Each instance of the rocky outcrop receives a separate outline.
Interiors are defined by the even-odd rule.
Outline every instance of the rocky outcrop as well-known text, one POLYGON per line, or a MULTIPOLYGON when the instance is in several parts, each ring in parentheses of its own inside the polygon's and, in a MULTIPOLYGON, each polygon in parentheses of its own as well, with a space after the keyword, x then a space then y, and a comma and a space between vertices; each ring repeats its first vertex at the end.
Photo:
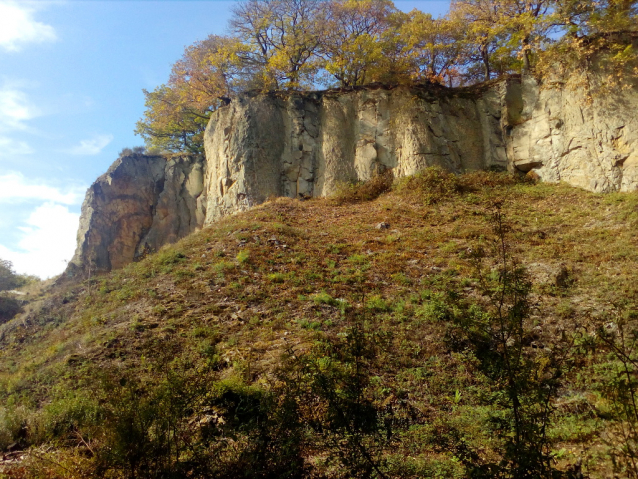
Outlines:
POLYGON ((82 207, 76 252, 67 269, 67 274, 86 273, 90 271, 104 271, 119 268, 167 243, 174 242, 201 227, 205 219, 205 204, 202 194, 204 190, 203 178, 205 165, 202 159, 180 156, 168 159, 163 156, 132 155, 118 159, 105 174, 99 177, 89 189, 82 207))
POLYGON ((506 146, 503 140, 501 121, 505 83, 478 93, 463 91, 458 92, 440 88, 370 88, 346 92, 322 92, 242 96, 214 114, 208 126, 205 137, 207 165, 206 180, 207 224, 220 217, 262 202, 270 196, 325 196, 333 192, 340 182, 367 180, 376 173, 391 169, 399 177, 413 174, 429 166, 438 165, 455 172, 507 165, 506 146))
POLYGON ((559 82, 540 85, 530 78, 513 78, 472 89, 448 89, 436 86, 387 88, 370 87, 347 91, 242 95, 214 113, 205 133, 206 159, 135 155, 119 159, 90 187, 82 209, 77 250, 67 272, 116 269, 221 218, 260 203, 273 196, 306 197, 330 195, 341 182, 366 180, 390 168, 396 177, 411 175, 435 164, 455 173, 498 166, 523 173, 534 171, 543 181, 562 181, 597 192, 638 189, 638 98, 637 87, 589 98, 585 90, 570 88, 559 82))
POLYGON ((638 189, 638 89, 618 87, 604 94, 599 93, 591 95, 588 88, 570 86, 562 82, 549 82, 541 86, 532 78, 525 78, 516 94, 521 99, 519 108, 511 111, 511 121, 506 130, 505 138, 508 149, 508 160, 511 168, 525 172, 532 170, 545 182, 562 182, 596 192, 631 191, 638 189))

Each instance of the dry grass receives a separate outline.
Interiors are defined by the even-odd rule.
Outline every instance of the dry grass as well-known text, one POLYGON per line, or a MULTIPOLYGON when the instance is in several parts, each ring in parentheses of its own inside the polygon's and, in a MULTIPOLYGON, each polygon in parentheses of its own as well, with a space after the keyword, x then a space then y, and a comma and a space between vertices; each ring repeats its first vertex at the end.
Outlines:
POLYGON ((392 187, 394 179, 392 170, 388 170, 383 173, 375 175, 370 181, 355 183, 343 183, 338 187, 336 192, 331 198, 336 205, 341 205, 375 200, 382 194, 388 192, 392 187))
MULTIPOLYGON (((280 198, 207 228, 136 264, 81 284, 53 287, 45 298, 25 314, 0 327, 0 394, 4 400, 38 409, 94 367, 144 371, 144 364, 162 353, 163 344, 171 344, 186 354, 214 345, 226 365, 225 374, 242 376, 249 382, 266 384, 286 349, 308 350, 318 338, 335 335, 348 324, 341 312, 345 303, 368 309, 374 329, 387 332, 392 337, 375 374, 386 387, 405 392, 411 405, 426 414, 431 428, 410 430, 396 454, 413 457, 416 462, 437 457, 433 429, 455 426, 488 455, 492 439, 483 422, 488 413, 478 405, 482 379, 462 355, 451 352, 445 341, 445 326, 432 311, 433 298, 452 290, 481 301, 470 250, 493 247, 494 239, 489 219, 494 203, 501 203, 511 229, 509 240, 519 260, 545 272, 561 265, 569 274, 569 282, 557 284, 551 275, 539 275, 534 290, 534 321, 548 334, 565 329, 592 330, 605 319, 610 306, 636 296, 638 259, 635 240, 638 212, 638 194, 597 195, 564 186, 525 183, 502 173, 476 173, 457 178, 432 169, 423 174, 400 182, 390 192, 391 177, 379 177, 370 184, 349 189, 335 199, 296 200, 280 198), (420 451, 409 451, 409 443, 420 444, 420 451), (379 222, 389 223, 389 229, 375 229, 379 222), (454 391, 460 391, 461 403, 454 402, 454 391)), ((579 426, 569 426, 580 413, 566 413, 559 446, 572 451, 601 448, 600 427, 582 419, 579 426), (583 445, 576 429, 586 426, 592 429, 583 445)), ((609 471, 609 463, 589 464, 591 477, 602 477, 609 471)), ((578 411, 597 409, 599 398, 589 394, 578 411)), ((564 465, 575 462, 578 451, 561 455, 564 465)), ((574 390, 563 393, 566 403, 583 387, 574 385, 574 390)))

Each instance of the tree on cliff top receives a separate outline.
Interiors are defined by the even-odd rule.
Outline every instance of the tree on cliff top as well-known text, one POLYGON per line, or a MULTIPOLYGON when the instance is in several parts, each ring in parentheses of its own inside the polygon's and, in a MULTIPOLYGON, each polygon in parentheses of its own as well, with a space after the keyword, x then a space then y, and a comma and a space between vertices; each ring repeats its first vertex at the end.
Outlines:
POLYGON ((137 122, 135 132, 145 139, 147 147, 173 152, 187 151, 193 153, 201 153, 203 149, 203 135, 211 113, 225 103, 225 99, 233 93, 240 81, 242 68, 238 61, 237 52, 244 48, 236 38, 211 35, 205 40, 198 42, 187 48, 181 59, 174 64, 168 83, 160 86, 152 91, 143 90, 146 99, 144 117, 137 122))
POLYGON ((236 5, 230 23, 231 28, 244 47, 235 52, 238 58, 250 70, 255 81, 266 89, 296 89, 312 86, 318 67, 317 53, 323 40, 325 10, 323 1, 318 0, 249 0, 236 5))
POLYGON ((638 39, 638 0, 609 0, 593 1, 557 0, 552 17, 555 24, 565 32, 562 38, 545 51, 540 58, 539 73, 550 72, 569 72, 573 84, 599 94, 617 89, 634 86, 638 75, 638 50, 636 46, 638 39), (603 74, 601 81, 595 80, 592 84, 590 73, 592 68, 603 74))
POLYGON ((431 15, 415 9, 406 15, 406 19, 401 26, 400 33, 404 40, 404 54, 411 66, 410 71, 413 80, 453 85, 458 83, 458 79, 465 60, 464 26, 458 19, 445 17, 435 19, 431 15))
POLYGON ((212 36, 187 48, 182 58, 174 65, 168 82, 152 91, 145 91, 146 110, 135 131, 145 139, 147 147, 166 151, 199 153, 203 152, 203 135, 212 112, 229 101, 236 92, 251 90, 301 90, 324 86, 352 87, 377 82, 393 85, 414 82, 427 82, 461 86, 510 73, 556 71, 556 65, 565 65, 567 70, 588 70, 594 60, 612 74, 605 84, 616 85, 614 78, 632 81, 638 73, 626 74, 636 65, 638 54, 634 48, 638 31, 638 0, 452 0, 450 15, 440 18, 415 10, 409 13, 399 12, 390 0, 245 0, 235 6, 229 26, 234 36, 212 36))
POLYGON ((339 83, 343 87, 348 87, 366 84, 373 78, 376 69, 383 64, 386 44, 389 37, 386 33, 392 26, 391 17, 398 12, 390 0, 337 0, 326 4, 326 31, 320 55, 325 59, 325 68, 339 83))

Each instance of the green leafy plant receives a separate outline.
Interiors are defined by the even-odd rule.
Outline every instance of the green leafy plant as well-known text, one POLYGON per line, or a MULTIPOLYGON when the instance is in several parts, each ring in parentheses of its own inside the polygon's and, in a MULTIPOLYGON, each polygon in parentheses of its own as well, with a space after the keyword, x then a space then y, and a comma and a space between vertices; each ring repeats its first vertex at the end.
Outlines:
POLYGON ((636 315, 635 311, 626 311, 623 315, 617 308, 615 321, 610 322, 598 329, 597 336, 608 352, 610 360, 604 366, 604 372, 605 380, 602 384, 602 391, 605 397, 609 400, 614 423, 607 442, 610 446, 613 461, 616 472, 631 478, 638 478, 638 329, 635 323, 636 315))
POLYGON ((363 320, 350 310, 348 314, 351 325, 336 338, 328 338, 318 342, 312 352, 300 356, 291 348, 288 353, 292 371, 283 378, 287 384, 294 385, 295 396, 297 403, 314 406, 301 408, 303 424, 312 432, 312 447, 326 452, 328 465, 338 465, 349 478, 388 478, 383 461, 383 450, 391 442, 394 413, 392 409, 382 407, 383 400, 389 397, 390 391, 383 392, 381 398, 372 394, 375 389, 371 369, 377 358, 377 348, 385 341, 379 334, 363 327, 363 320))
POLYGON ((464 314, 452 316, 463 333, 466 343, 478 360, 482 371, 491 386, 488 401, 495 409, 491 419, 494 429, 503 441, 502 461, 499 465, 500 477, 523 478, 540 478, 553 477, 555 471, 552 464, 551 443, 547 433, 553 419, 555 399, 559 391, 567 357, 572 351, 570 340, 561 337, 548 351, 529 348, 527 339, 531 330, 529 297, 532 285, 524 269, 511 255, 507 240, 508 226, 505 221, 501 203, 496 201, 491 219, 494 231, 494 257, 497 266, 488 274, 482 264, 487 257, 481 248, 474 252, 477 271, 484 292, 491 300, 489 307, 484 309, 474 307, 466 310, 464 314))

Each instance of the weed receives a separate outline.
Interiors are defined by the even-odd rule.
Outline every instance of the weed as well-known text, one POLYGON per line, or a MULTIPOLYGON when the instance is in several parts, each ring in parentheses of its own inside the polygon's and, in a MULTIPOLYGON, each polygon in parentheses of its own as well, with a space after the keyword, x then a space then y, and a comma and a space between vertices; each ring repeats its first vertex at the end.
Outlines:
POLYGON ((348 262, 353 263, 351 264, 362 265, 367 264, 369 258, 365 255, 359 254, 353 254, 355 255, 351 255, 348 259, 348 262))
POLYGON ((331 296, 327 293, 327 292, 323 291, 319 293, 318 293, 313 296, 312 295, 312 300, 317 304, 325 304, 335 306, 339 304, 339 301, 331 296))
POLYGON ((245 264, 249 262, 250 258, 250 254, 248 250, 241 250, 237 253, 236 257, 237 261, 241 264, 245 264))
POLYGON ((158 252, 154 258, 155 263, 165 266, 174 265, 182 262, 186 260, 186 255, 182 252, 169 247, 163 248, 158 252))
POLYGON ((283 273, 278 272, 274 273, 268 274, 268 280, 274 283, 282 283, 285 281, 286 277, 287 276, 283 273))
POLYGON ((391 308, 387 301, 379 295, 374 295, 366 298, 366 307, 371 310, 381 312, 389 311, 391 308))

